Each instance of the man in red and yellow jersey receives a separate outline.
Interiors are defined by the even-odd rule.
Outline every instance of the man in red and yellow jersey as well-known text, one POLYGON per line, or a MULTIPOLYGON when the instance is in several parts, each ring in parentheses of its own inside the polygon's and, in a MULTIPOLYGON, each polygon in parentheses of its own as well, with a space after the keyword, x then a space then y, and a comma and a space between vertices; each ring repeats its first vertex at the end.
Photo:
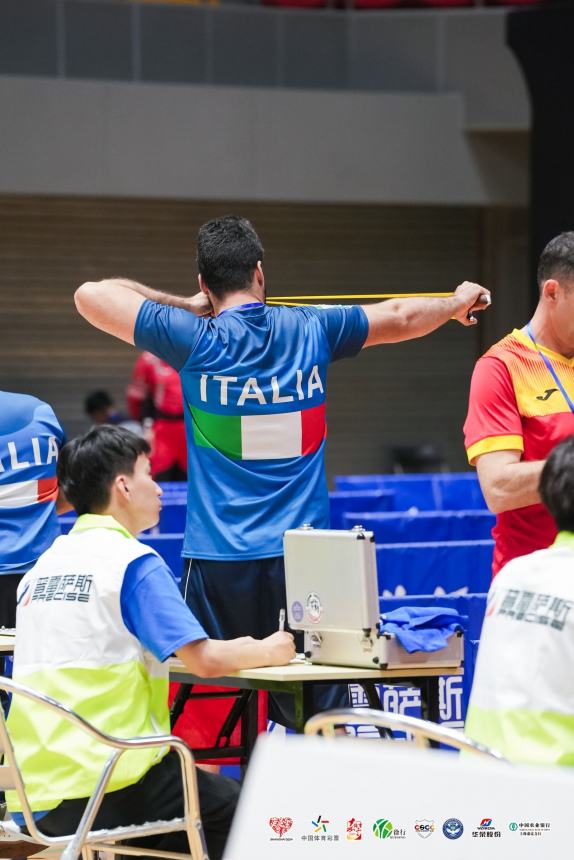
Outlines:
POLYGON ((488 506, 498 516, 493 534, 495 541, 493 575, 511 559, 550 546, 556 535, 556 525, 540 501, 538 486, 541 470, 550 451, 561 441, 574 432, 574 231, 559 235, 549 242, 541 256, 538 269, 540 299, 531 322, 522 329, 515 329, 486 352, 476 364, 471 383, 468 413, 464 428, 468 462, 476 466, 480 483, 488 506))

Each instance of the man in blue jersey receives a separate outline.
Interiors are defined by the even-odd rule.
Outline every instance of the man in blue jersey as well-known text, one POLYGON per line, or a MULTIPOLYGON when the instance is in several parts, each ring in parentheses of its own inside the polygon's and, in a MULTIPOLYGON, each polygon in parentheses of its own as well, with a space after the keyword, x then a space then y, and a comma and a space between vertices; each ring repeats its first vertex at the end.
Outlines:
POLYGON ((22 394, 0 391, 0 626, 15 627, 16 591, 22 575, 30 569, 44 550, 48 548, 60 533, 56 513, 65 510, 65 500, 58 501, 58 488, 56 470, 59 449, 64 441, 64 433, 51 407, 37 398, 22 394))
POLYGON ((169 296, 129 280, 115 279, 81 285, 75 294, 77 310, 96 327, 159 356, 179 371, 183 388, 188 446, 188 509, 183 555, 188 561, 183 583, 188 604, 212 637, 247 635, 263 636, 276 629, 279 610, 286 606, 282 540, 285 530, 307 523, 322 529, 329 525, 328 496, 324 465, 327 368, 331 361, 356 355, 363 347, 409 339, 427 334, 454 317, 467 326, 476 321, 471 312, 484 308, 488 291, 476 284, 462 283, 451 298, 414 298, 353 307, 270 307, 265 304, 262 243, 248 220, 228 215, 204 224, 199 231, 197 253, 200 293, 192 298, 169 296))

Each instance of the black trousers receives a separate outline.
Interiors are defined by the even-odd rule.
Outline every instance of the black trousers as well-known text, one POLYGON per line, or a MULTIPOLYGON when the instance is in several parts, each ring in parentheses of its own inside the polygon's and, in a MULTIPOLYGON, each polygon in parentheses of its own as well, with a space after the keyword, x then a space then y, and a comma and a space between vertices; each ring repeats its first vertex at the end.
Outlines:
MULTIPOLYGON (((23 574, 0 574, 0 627, 15 628, 16 606, 16 595, 18 586, 23 574)), ((8 696, 3 689, 0 693, 0 707, 3 708, 6 717, 8 713, 8 696)), ((4 658, 0 657, 0 674, 5 675, 4 658)), ((3 802, 3 793, 0 793, 0 798, 3 802)))
MULTIPOLYGON (((181 588, 187 604, 210 637, 216 639, 231 639, 248 635, 260 639, 267 637, 278 629, 279 611, 287 607, 284 560, 283 556, 264 559, 241 561, 222 561, 185 559, 181 588)), ((348 684, 312 684, 309 712, 304 715, 306 719, 315 713, 333 708, 349 707, 348 684)), ((285 693, 269 693, 269 718, 289 728, 295 727, 293 697, 285 693)), ((303 650, 303 633, 295 632, 295 642, 298 653, 303 650)))
POLYGON ((16 594, 18 585, 24 574, 0 574, 0 627, 14 628, 16 615, 16 594))
MULTIPOLYGON (((171 751, 163 760, 149 770, 139 782, 126 788, 106 794, 92 828, 111 828, 132 824, 140 824, 158 819, 168 820, 183 815, 183 791, 178 753, 171 751)), ((239 785, 235 780, 203 771, 199 767, 196 771, 202 821, 205 833, 210 860, 221 860, 239 795, 239 785)), ((50 836, 55 836, 73 833, 77 827, 87 802, 85 798, 65 801, 38 821, 40 830, 50 836)), ((188 842, 185 832, 181 832, 129 841, 133 844, 146 845, 164 850, 189 852, 188 842)))

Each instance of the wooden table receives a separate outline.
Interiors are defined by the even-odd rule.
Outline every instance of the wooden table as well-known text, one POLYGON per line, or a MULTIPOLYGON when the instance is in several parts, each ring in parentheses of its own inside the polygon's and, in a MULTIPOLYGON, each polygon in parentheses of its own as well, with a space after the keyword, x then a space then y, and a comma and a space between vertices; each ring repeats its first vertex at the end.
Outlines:
MULTIPOLYGON (((367 669, 311 664, 297 658, 286 666, 242 670, 223 677, 204 679, 194 675, 176 657, 169 660, 170 680, 194 686, 211 685, 251 691, 264 690, 268 692, 292 693, 295 700, 295 729, 302 732, 307 714, 307 701, 310 684, 320 682, 358 683, 365 692, 370 707, 381 709, 382 705, 376 689, 377 684, 413 686, 420 689, 423 717, 435 722, 439 721, 439 678, 443 675, 463 675, 463 669, 450 667, 414 668, 406 667, 391 670, 367 669)), ((240 747, 214 748, 208 752, 202 751, 206 758, 220 758, 238 754, 243 763, 247 763, 257 735, 257 696, 247 696, 242 723, 242 739, 240 747)))
MULTIPOLYGON (((423 717, 435 722, 439 721, 439 677, 445 675, 463 675, 463 669, 450 667, 414 668, 406 667, 391 670, 355 668, 312 664, 299 657, 286 666, 242 670, 223 677, 204 679, 194 675, 176 658, 170 658, 169 663, 170 680, 194 686, 206 685, 224 687, 246 691, 241 729, 241 745, 237 747, 224 746, 202 751, 203 757, 216 758, 238 756, 245 765, 248 761, 257 735, 257 697, 250 693, 259 690, 288 693, 295 697, 295 726, 297 731, 302 732, 306 720, 309 685, 318 682, 358 683, 364 690, 370 707, 381 709, 382 705, 376 689, 377 684, 412 686, 420 689, 423 717)), ((14 630, 0 630, 0 654, 11 654, 14 649, 14 630)), ((195 695, 213 697, 218 694, 200 693, 195 695)))

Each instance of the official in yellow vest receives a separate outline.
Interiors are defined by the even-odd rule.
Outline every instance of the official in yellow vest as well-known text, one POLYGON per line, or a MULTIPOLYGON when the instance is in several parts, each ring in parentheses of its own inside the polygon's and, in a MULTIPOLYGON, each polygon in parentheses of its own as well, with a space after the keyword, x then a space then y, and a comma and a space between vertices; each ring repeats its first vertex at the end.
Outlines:
MULTIPOLYGON (((161 489, 150 476, 149 443, 124 428, 102 425, 63 446, 58 463, 58 479, 79 517, 69 535, 59 537, 22 579, 18 591, 13 678, 66 704, 105 733, 125 737, 169 733, 167 658, 175 653, 195 675, 214 678, 242 668, 285 664, 295 655, 292 634, 278 632, 264 640, 211 641, 183 600, 171 571, 155 551, 134 537, 159 521, 161 489)), ((13 701, 8 723, 32 809, 41 829, 49 836, 73 832, 110 751, 68 722, 16 696, 13 701)), ((125 752, 113 774, 95 828, 134 824, 157 818, 171 819, 183 813, 182 789, 178 759, 166 749, 125 752)), ((237 782, 197 770, 201 811, 210 857, 221 857, 237 799, 237 782)), ((14 820, 24 824, 16 794, 8 791, 7 801, 14 820)), ((172 841, 186 836, 177 833, 168 847, 164 836, 161 849, 177 850, 172 841)))
POLYGON ((555 520, 559 533, 551 547, 510 560, 494 580, 489 594, 465 728, 467 736, 499 751, 510 760, 528 763, 574 765, 574 687, 572 683, 574 668, 574 436, 570 436, 552 451, 542 470, 539 488, 541 499, 555 520))

